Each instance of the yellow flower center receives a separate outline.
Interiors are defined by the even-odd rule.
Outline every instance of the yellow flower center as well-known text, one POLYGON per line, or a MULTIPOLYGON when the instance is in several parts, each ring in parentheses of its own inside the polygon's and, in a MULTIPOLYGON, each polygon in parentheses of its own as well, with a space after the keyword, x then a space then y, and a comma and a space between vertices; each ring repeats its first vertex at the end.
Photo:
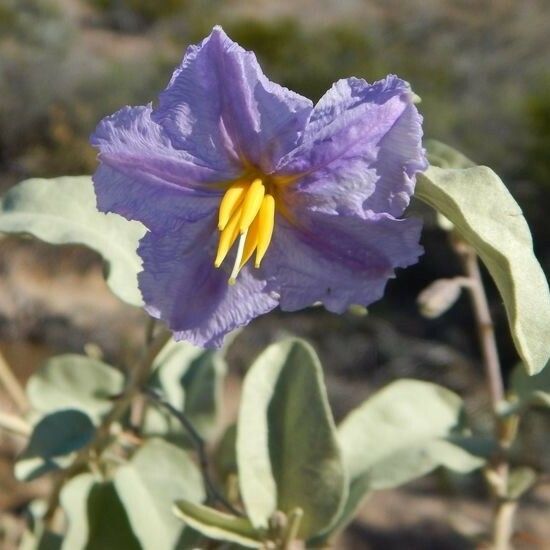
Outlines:
POLYGON ((267 252, 273 233, 275 218, 275 199, 272 193, 267 192, 265 183, 261 178, 257 177, 251 180, 239 180, 233 183, 226 191, 220 205, 218 227, 220 234, 218 249, 214 264, 216 268, 219 268, 233 245, 238 240, 236 259, 229 280, 229 284, 235 284, 238 273, 255 252, 255 267, 259 268, 262 260, 267 252))

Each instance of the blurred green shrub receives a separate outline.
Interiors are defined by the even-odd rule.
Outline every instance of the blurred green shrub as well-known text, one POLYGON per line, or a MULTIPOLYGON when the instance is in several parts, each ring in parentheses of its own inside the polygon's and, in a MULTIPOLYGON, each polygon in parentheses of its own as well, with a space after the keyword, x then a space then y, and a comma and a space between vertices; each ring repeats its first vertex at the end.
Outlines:
POLYGON ((250 21, 246 20, 238 21, 227 26, 227 31, 233 39, 247 49, 254 51, 272 78, 310 98, 317 99, 328 89, 335 80, 353 75, 367 78, 375 72, 376 64, 374 49, 365 33, 358 28, 353 28, 347 25, 333 25, 327 29, 307 30, 294 19, 283 19, 270 22, 250 21))
POLYGON ((1 5, 0 14, 0 142, 0 172, 15 174, 19 177, 90 173, 94 170, 96 153, 88 144, 88 137, 101 118, 127 104, 146 103, 164 85, 169 72, 163 59, 155 54, 149 59, 131 59, 126 62, 94 56, 83 46, 78 22, 65 16, 52 0, 14 0, 1 5))
POLYGON ((526 153, 528 171, 531 178, 537 183, 550 188, 550 81, 546 86, 542 86, 539 90, 528 97, 526 103, 526 117, 529 130, 529 142, 526 153))
POLYGON ((121 30, 136 31, 142 27, 182 11, 188 4, 188 0, 86 0, 93 6, 101 11, 108 19, 110 25, 121 30))

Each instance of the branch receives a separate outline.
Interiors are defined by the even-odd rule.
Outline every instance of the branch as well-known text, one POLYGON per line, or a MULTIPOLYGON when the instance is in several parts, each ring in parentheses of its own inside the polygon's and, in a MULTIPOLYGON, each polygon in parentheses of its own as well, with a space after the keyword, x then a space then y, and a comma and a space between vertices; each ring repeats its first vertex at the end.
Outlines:
POLYGON ((505 394, 501 371, 500 363, 493 324, 482 280, 476 253, 470 246, 461 244, 459 253, 466 273, 471 283, 465 287, 470 294, 476 320, 478 333, 492 406, 494 414, 498 415, 499 406, 505 399, 505 394))
POLYGON ((6 430, 21 436, 25 437, 29 437, 32 431, 32 430, 28 423, 18 416, 6 413, 0 411, 0 427, 6 430))
POLYGON ((0 354, 0 383, 5 389, 10 396, 20 412, 25 414, 29 408, 28 400, 25 391, 15 376, 9 365, 1 353, 0 354))
POLYGON ((509 466, 507 452, 515 436, 517 426, 515 421, 517 417, 513 415, 505 419, 499 414, 501 405, 505 400, 505 391, 493 324, 475 250, 468 244, 461 240, 453 241, 453 248, 461 259, 464 270, 470 282, 466 287, 470 295, 475 317, 491 405, 493 413, 495 434, 499 447, 493 458, 486 477, 495 497, 495 507, 493 521, 493 550, 508 550, 513 532, 514 515, 517 503, 511 501, 508 497, 509 466))

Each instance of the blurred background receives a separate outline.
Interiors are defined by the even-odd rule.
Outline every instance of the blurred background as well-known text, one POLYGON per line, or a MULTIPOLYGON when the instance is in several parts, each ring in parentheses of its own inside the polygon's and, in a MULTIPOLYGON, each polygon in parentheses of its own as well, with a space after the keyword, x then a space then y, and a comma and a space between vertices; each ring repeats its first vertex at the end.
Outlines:
MULTIPOLYGON (((98 120, 125 105, 143 104, 156 99, 188 45, 205 37, 214 24, 222 24, 227 33, 244 47, 255 51, 268 77, 315 100, 339 77, 358 76, 372 82, 392 72, 409 81, 420 98, 426 136, 450 143, 478 163, 489 165, 503 178, 524 211, 533 232, 536 253, 548 275, 550 269, 550 65, 550 2, 544 0, 287 0, 201 0, 0 0, 0 191, 26 178, 92 173, 96 167, 95 153, 87 141, 98 120)), ((446 236, 429 219, 422 239, 427 252, 418 265, 403 272, 389 285, 387 298, 363 316, 350 314, 338 317, 318 309, 290 315, 276 312, 259 319, 240 334, 230 351, 231 375, 228 383, 227 416, 234 415, 240 378, 253 357, 270 342, 284 334, 302 335, 314 344, 325 366, 332 405, 337 419, 384 383, 405 376, 437 381, 463 395, 480 431, 488 427, 487 407, 475 331, 467 298, 463 296, 452 311, 431 322, 420 317, 415 302, 417 294, 434 279, 460 274, 460 265, 448 247, 446 236)), ((8 238, 0 240, 0 347, 22 382, 51 354, 98 348, 107 360, 120 364, 142 344, 144 314, 114 299, 103 282, 101 261, 94 253, 77 247, 55 248, 26 239, 8 238)), ((489 517, 479 478, 460 479, 438 474, 402 489, 381 493, 365 504, 359 518, 341 541, 341 548, 473 548, 464 536, 479 532, 489 517)), ((21 442, 0 434, 0 548, 12 543, 20 530, 21 512, 28 500, 49 490, 46 480, 24 485, 14 482, 10 469, 21 442)), ((550 486, 547 481, 530 494, 519 518, 518 548, 550 548, 550 531, 547 520, 550 486)), ((543 413, 532 414, 521 435, 528 450, 527 462, 540 470, 550 465, 543 413)), ((503 308, 492 285, 487 281, 505 372, 509 373, 517 360, 508 332, 503 308)), ((13 404, 0 394, 0 407, 8 411, 13 404)))

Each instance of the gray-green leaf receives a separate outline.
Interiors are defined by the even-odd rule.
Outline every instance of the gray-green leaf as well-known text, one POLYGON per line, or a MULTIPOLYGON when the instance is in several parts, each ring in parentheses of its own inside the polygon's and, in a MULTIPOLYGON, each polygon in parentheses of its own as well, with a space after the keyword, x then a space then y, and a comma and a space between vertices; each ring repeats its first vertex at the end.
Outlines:
POLYGON ((88 497, 92 487, 97 481, 93 473, 83 473, 73 478, 64 484, 63 488, 60 494, 60 503, 67 518, 68 525, 66 533, 63 541, 62 550, 80 550, 85 548, 88 538, 89 532, 87 516, 87 509, 88 497))
POLYGON ((144 550, 154 550, 158 548, 173 549, 182 534, 183 526, 173 514, 172 507, 175 500, 183 498, 194 503, 199 503, 204 499, 205 495, 201 476, 195 464, 186 452, 171 444, 159 439, 151 439, 134 455, 129 463, 119 468, 114 476, 114 483, 118 494, 125 508, 131 525, 144 550))
POLYGON ((394 487, 426 474, 438 466, 443 466, 464 473, 480 467, 484 464, 484 459, 468 451, 464 445, 454 441, 454 436, 462 430, 463 405, 461 399, 453 392, 432 383, 404 379, 393 383, 377 393, 358 408, 350 413, 338 428, 338 438, 350 477, 350 495, 346 507, 339 520, 339 527, 350 520, 362 498, 370 491, 394 487))
POLYGON ((465 169, 444 169, 432 166, 423 174, 419 174, 417 179, 416 196, 440 212, 452 222, 460 235, 472 245, 490 272, 503 298, 512 334, 517 350, 530 374, 535 374, 541 370, 550 358, 550 294, 547 281, 539 263, 534 255, 531 234, 520 208, 498 176, 487 167, 473 167, 465 169))
POLYGON ((118 495, 113 482, 96 483, 92 486, 88 495, 87 506, 88 538, 85 550, 104 550, 109 549, 142 550, 141 546, 133 531, 125 509, 118 495))
POLYGON ((137 284, 137 274, 141 269, 141 263, 136 251, 139 239, 145 234, 145 228, 139 222, 126 220, 115 214, 105 214, 98 212, 91 176, 73 176, 50 179, 32 179, 21 182, 6 193, 0 204, 0 232, 30 234, 44 241, 54 244, 81 244, 98 252, 108 264, 107 282, 112 291, 121 299, 133 305, 142 306, 142 299, 137 284))
POLYGON ((301 340, 286 340, 272 345, 263 352, 248 372, 244 382, 237 431, 237 458, 241 493, 250 519, 256 527, 265 527, 270 517, 277 509, 287 513, 300 507, 304 513, 299 532, 300 537, 305 539, 323 530, 338 514, 346 498, 347 481, 336 437, 334 423, 328 403, 320 364, 312 348, 301 340))
POLYGON ((89 416, 81 411, 72 409, 53 412, 43 417, 34 428, 27 446, 19 457, 15 467, 16 479, 28 481, 36 478, 52 470, 65 467, 71 462, 71 454, 90 442, 94 434, 94 426, 89 416))
MULTIPOLYGON (((192 422, 203 438, 208 439, 215 433, 222 400, 222 387, 227 368, 223 351, 205 350, 184 342, 169 341, 153 363, 154 372, 149 383, 165 396, 172 406, 184 412, 192 422)), ((175 437, 180 440, 183 436, 182 429, 178 421, 162 410, 150 407, 146 417, 145 432, 154 435, 175 437)))
POLYGON ((522 406, 530 405, 550 407, 550 368, 548 365, 538 374, 531 376, 527 375, 524 368, 519 364, 514 370, 511 377, 510 384, 511 391, 519 401, 522 406))
POLYGON ((122 391, 124 384, 124 377, 118 370, 100 361, 84 356, 73 354, 68 354, 55 357, 47 361, 44 366, 31 377, 27 385, 26 391, 33 408, 42 413, 46 413, 68 408, 84 410, 96 422, 112 408, 112 398, 122 391))
POLYGON ((426 148, 429 163, 433 166, 436 166, 442 168, 467 168, 474 167, 476 164, 467 157, 455 149, 441 142, 431 139, 427 139, 424 144, 426 148))
POLYGON ((213 539, 234 542, 248 548, 257 548, 261 547, 260 531, 259 533, 247 518, 242 518, 223 513, 209 507, 184 500, 176 501, 174 509, 175 514, 189 526, 204 534, 206 536, 213 539))

